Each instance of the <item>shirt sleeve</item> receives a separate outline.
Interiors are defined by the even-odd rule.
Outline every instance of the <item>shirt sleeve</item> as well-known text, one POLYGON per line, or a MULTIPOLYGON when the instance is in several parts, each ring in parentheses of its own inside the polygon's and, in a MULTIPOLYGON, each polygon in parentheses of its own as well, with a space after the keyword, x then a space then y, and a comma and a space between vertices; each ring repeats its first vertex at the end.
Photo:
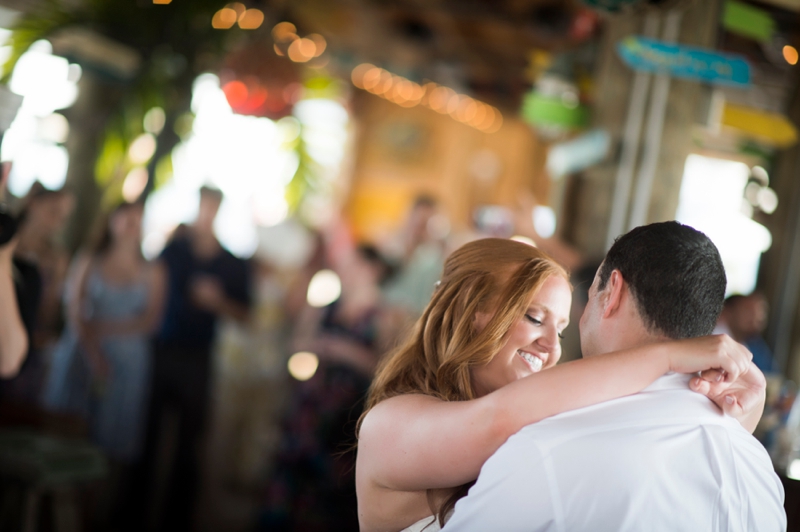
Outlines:
POLYGON ((551 486, 548 462, 530 437, 518 433, 510 438, 484 465, 477 481, 466 497, 457 502, 453 516, 446 524, 444 532, 486 531, 491 530, 510 532, 562 532, 559 525, 557 495, 551 486))

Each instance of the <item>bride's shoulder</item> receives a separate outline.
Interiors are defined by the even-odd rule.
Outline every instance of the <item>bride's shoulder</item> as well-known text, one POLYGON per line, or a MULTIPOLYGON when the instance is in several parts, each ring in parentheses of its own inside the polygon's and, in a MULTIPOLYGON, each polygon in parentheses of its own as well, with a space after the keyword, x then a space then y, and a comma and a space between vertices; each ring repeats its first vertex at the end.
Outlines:
POLYGON ((383 400, 367 412, 362 422, 360 430, 360 439, 375 431, 383 433, 387 428, 392 427, 402 426, 406 420, 411 421, 420 414, 421 410, 436 404, 441 404, 442 400, 432 396, 421 394, 402 394, 383 400))
POLYGON ((373 415, 381 417, 386 416, 391 416, 408 411, 412 411, 432 405, 443 403, 441 399, 428 395, 414 393, 416 394, 402 394, 384 400, 377 404, 368 412, 367 417, 373 415))

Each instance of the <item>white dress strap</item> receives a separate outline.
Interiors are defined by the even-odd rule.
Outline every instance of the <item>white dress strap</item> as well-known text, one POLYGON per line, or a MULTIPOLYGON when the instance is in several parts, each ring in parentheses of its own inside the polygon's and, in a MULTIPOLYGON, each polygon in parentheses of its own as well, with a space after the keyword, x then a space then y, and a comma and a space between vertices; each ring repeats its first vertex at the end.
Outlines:
POLYGON ((440 532, 441 530, 438 519, 434 516, 429 516, 422 519, 410 526, 402 530, 401 532, 440 532))

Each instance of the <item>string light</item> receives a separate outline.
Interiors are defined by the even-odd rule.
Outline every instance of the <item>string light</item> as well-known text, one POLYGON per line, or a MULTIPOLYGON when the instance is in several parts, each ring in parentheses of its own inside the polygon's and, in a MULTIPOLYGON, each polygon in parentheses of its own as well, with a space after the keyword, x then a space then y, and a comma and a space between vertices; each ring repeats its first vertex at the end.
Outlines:
MULTIPOLYGON (((247 30, 253 30, 258 28, 263 24, 264 18, 264 13, 258 9, 248 9, 242 2, 234 2, 227 5, 215 13, 212 19, 212 27, 216 29, 231 29, 235 23, 242 29, 247 30)), ((165 0, 157 0, 162 2, 165 0)))
POLYGON ((315 53, 314 57, 319 57, 325 50, 327 46, 327 43, 325 39, 322 35, 314 33, 315 34, 309 34, 306 38, 310 40, 314 43, 315 47, 315 53))
POLYGON ((238 24, 241 29, 248 30, 254 30, 260 27, 264 20, 264 15, 262 11, 258 9, 247 9, 239 15, 238 24))
POLYGON ((403 107, 409 108, 421 105, 436 112, 448 115, 459 122, 487 133, 493 133, 499 130, 503 122, 503 117, 499 110, 488 104, 479 101, 469 96, 456 93, 453 89, 431 82, 421 85, 368 63, 364 63, 355 67, 351 73, 351 80, 354 86, 403 107))
POLYGON ((233 9, 229 7, 225 7, 216 12, 212 19, 212 27, 215 29, 229 29, 238 21, 238 13, 233 9))
POLYGON ((784 59, 786 60, 788 64, 793 65, 797 64, 799 56, 798 51, 796 48, 790 45, 785 45, 782 50, 784 59))
POLYGON ((273 38, 276 42, 287 42, 298 38, 296 26, 289 22, 280 22, 274 26, 271 33, 273 38))
POLYGON ((288 48, 287 54, 292 61, 297 62, 306 62, 315 57, 316 55, 316 45, 311 39, 305 38, 301 38, 293 41, 288 48))
MULTIPOLYGON (((273 27, 271 31, 274 42, 273 48, 276 54, 280 56, 287 56, 291 61, 299 63, 307 63, 313 59, 318 58, 324 53, 327 47, 327 41, 322 35, 315 33, 310 34, 303 38, 298 35, 296 26, 289 22, 284 21, 277 24, 273 27)), ((327 64, 327 59, 324 58, 309 65, 314 68, 319 68, 327 64)))

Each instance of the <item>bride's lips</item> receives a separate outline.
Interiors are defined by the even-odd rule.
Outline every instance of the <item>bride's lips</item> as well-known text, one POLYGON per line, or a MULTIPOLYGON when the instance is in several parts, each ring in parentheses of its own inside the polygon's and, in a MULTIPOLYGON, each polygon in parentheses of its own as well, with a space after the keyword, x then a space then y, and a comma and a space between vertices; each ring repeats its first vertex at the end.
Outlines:
POLYGON ((518 349, 517 353, 527 364, 533 372, 538 372, 542 369, 545 362, 541 356, 519 350, 518 349))

